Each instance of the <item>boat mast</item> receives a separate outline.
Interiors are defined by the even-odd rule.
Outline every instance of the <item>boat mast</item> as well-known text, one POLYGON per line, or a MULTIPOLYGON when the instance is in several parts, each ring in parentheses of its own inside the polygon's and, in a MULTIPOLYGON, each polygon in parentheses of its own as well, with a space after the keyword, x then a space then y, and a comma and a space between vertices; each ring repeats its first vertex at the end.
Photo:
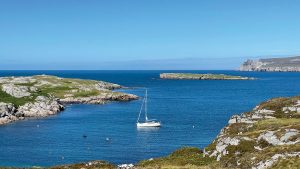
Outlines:
POLYGON ((144 106, 145 98, 143 98, 142 104, 140 110, 137 121, 138 124, 140 117, 140 116, 142 112, 143 106, 144 106))
POLYGON ((148 121, 147 112, 147 90, 146 88, 145 101, 145 120, 148 121))

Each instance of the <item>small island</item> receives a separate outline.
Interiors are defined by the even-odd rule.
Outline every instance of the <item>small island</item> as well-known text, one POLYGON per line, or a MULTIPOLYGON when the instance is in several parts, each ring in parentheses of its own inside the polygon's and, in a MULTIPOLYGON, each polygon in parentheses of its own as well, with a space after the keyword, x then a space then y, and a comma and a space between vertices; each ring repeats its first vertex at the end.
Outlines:
POLYGON ((139 98, 135 95, 119 92, 111 91, 114 89, 119 89, 123 87, 120 85, 101 81, 64 78, 54 76, 42 75, 36 75, 38 76, 14 77, 4 77, 0 78, 0 125, 28 118, 40 118, 56 114, 64 109, 64 104, 82 103, 83 104, 103 104, 112 101, 127 101, 139 98))
POLYGON ((161 73, 160 76, 161 79, 169 79, 186 80, 253 80, 254 78, 238 76, 227 75, 221 74, 204 74, 186 73, 161 73))

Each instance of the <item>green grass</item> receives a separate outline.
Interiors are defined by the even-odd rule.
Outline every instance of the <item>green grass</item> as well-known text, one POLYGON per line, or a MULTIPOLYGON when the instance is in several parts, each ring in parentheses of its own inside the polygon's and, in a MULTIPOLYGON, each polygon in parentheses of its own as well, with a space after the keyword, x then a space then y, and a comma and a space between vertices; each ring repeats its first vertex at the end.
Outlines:
POLYGON ((25 86, 30 87, 34 86, 37 82, 34 82, 30 83, 16 83, 15 85, 21 86, 25 86))
POLYGON ((227 135, 236 135, 241 132, 245 132, 249 129, 247 128, 248 124, 242 123, 234 123, 232 124, 231 124, 229 128, 225 131, 227 135))
MULTIPOLYGON (((227 155, 222 157, 221 160, 221 162, 222 166, 230 168, 236 167, 238 158, 239 159, 242 159, 241 156, 250 156, 248 155, 256 151, 254 147, 256 143, 254 142, 256 141, 248 140, 241 140, 239 144, 237 145, 230 145, 226 148, 228 152, 228 154, 227 155)), ((244 168, 248 168, 252 165, 246 160, 245 160, 242 165, 244 168)))
POLYGON ((299 169, 300 163, 299 157, 295 157, 287 159, 282 159, 282 158, 277 161, 272 167, 272 169, 299 169))
POLYGON ((278 129, 283 127, 287 128, 291 128, 300 129, 300 119, 298 118, 280 118, 276 119, 271 119, 258 121, 251 130, 278 130, 278 129))
POLYGON ((74 93, 74 97, 85 97, 96 96, 100 94, 101 93, 97 90, 93 90, 91 91, 82 91, 74 93))
MULTIPOLYGON (((114 169, 118 168, 114 165, 105 161, 101 161, 100 160, 96 161, 92 161, 91 164, 93 165, 87 165, 88 163, 89 162, 85 163, 69 164, 57 166, 49 167, 41 167, 37 166, 29 168, 25 168, 28 169, 35 169, 39 168, 48 169, 114 169)), ((0 169, 18 169, 20 168, 10 167, 1 167, 0 165, 0 169)))
POLYGON ((93 164, 91 165, 86 165, 87 163, 72 164, 68 165, 64 165, 52 167, 48 168, 50 169, 84 169, 82 168, 87 169, 115 169, 116 167, 116 166, 107 162, 103 161, 95 161, 91 163, 93 164))
POLYGON ((228 150, 229 155, 234 154, 237 152, 243 153, 255 151, 254 147, 255 145, 255 141, 249 140, 241 140, 239 144, 237 145, 229 145, 227 148, 227 152, 228 150))
POLYGON ((207 157, 203 157, 202 151, 200 149, 192 147, 184 147, 182 148, 177 150, 168 156, 159 158, 156 158, 152 160, 145 160, 138 163, 139 168, 140 167, 157 167, 172 166, 174 167, 190 165, 196 166, 200 166, 207 165, 215 161, 213 160, 215 159, 207 157))
POLYGON ((47 86, 39 88, 39 93, 43 95, 48 94, 52 95, 59 98, 64 98, 64 95, 70 93, 70 92, 73 88, 66 86, 56 86, 52 87, 50 86, 47 86))

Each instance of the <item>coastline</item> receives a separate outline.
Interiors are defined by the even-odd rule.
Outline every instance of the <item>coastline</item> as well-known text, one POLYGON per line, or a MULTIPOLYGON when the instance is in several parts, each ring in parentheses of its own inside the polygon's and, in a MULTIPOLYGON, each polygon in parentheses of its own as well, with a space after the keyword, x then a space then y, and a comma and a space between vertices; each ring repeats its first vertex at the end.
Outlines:
MULTIPOLYGON (((102 161, 93 161, 82 163, 49 167, 54 169, 67 168, 84 168, 88 169, 93 168, 203 168, 207 167, 212 168, 255 168, 262 169, 275 166, 286 166, 287 159, 289 161, 288 166, 291 168, 299 166, 300 148, 300 96, 284 98, 274 98, 261 103, 249 112, 242 113, 239 115, 234 115, 229 119, 228 123, 220 132, 213 142, 202 150, 198 148, 186 147, 179 149, 165 157, 153 158, 141 161, 136 164, 127 164, 117 165, 102 161)), ((6 168, 14 168, 12 167, 3 167, 6 168)))

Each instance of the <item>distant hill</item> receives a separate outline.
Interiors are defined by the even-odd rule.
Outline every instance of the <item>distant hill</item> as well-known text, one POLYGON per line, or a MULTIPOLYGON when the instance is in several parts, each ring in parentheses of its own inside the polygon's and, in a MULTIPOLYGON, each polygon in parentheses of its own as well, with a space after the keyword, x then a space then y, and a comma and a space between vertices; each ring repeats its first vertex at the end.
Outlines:
POLYGON ((275 58, 264 59, 254 60, 248 60, 241 65, 239 69, 241 71, 281 71, 285 72, 290 71, 300 71, 300 56, 296 56, 294 57, 275 58))

